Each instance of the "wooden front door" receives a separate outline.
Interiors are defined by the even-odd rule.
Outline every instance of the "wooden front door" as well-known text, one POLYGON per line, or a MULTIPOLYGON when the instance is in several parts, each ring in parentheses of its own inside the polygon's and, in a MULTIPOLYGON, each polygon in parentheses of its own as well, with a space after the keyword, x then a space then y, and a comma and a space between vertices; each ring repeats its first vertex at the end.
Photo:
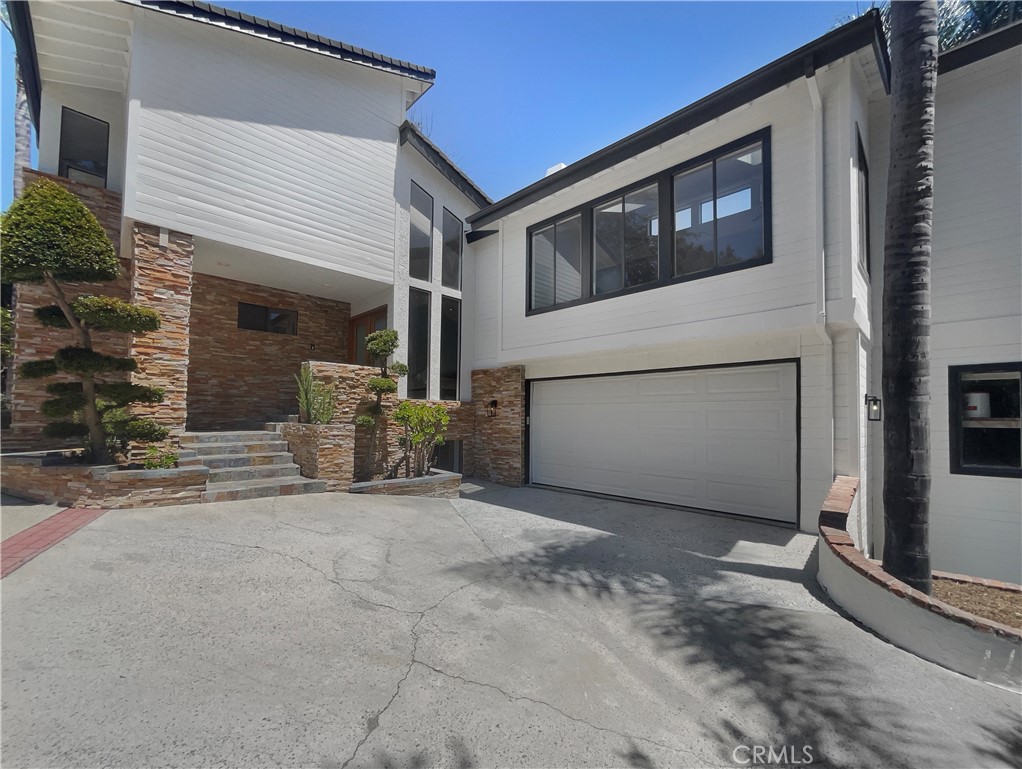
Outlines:
POLYGON ((351 319, 349 334, 349 362, 360 365, 374 365, 367 353, 365 346, 365 337, 371 332, 387 329, 387 307, 383 306, 351 319))

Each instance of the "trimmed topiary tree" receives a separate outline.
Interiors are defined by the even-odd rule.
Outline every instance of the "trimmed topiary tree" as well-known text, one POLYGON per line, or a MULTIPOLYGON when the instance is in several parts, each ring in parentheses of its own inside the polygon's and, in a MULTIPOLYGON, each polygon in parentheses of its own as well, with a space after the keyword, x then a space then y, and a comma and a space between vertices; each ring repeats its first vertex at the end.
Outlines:
POLYGON ((156 311, 107 296, 81 296, 71 301, 59 283, 69 281, 105 282, 118 278, 120 268, 114 247, 97 219, 78 197, 55 182, 42 180, 27 187, 0 220, 3 247, 0 261, 6 282, 44 283, 50 290, 57 304, 36 309, 36 318, 45 326, 72 330, 77 337, 77 344, 60 349, 52 359, 23 363, 17 373, 27 378, 45 378, 64 372, 78 381, 50 383, 45 389, 51 397, 42 404, 42 414, 53 421, 44 430, 49 437, 86 437, 94 462, 102 464, 111 462, 111 446, 125 450, 128 441, 151 442, 166 439, 169 430, 150 419, 134 417, 125 409, 133 403, 161 403, 165 393, 159 388, 102 379, 104 375, 129 373, 138 369, 134 358, 104 355, 93 349, 92 332, 146 333, 160 328, 160 316, 156 311))
POLYGON ((360 414, 355 419, 355 424, 370 429, 369 450, 369 464, 368 473, 371 478, 375 455, 379 423, 383 413, 383 396, 397 392, 397 382, 395 377, 405 376, 409 369, 401 362, 388 362, 390 357, 396 350, 399 344, 398 332, 393 329, 385 329, 368 334, 365 338, 366 350, 380 366, 379 376, 370 378, 366 385, 367 389, 374 397, 374 401, 360 414))

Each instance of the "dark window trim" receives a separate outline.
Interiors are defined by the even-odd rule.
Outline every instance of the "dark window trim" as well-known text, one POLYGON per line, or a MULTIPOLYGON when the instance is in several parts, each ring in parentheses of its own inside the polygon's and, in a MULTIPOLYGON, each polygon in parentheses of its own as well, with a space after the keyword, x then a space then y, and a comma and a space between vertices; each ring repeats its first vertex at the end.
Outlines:
POLYGON ((61 147, 65 122, 65 114, 70 112, 103 124, 106 129, 106 141, 107 158, 106 160, 107 170, 103 177, 103 189, 106 189, 108 184, 110 151, 110 123, 87 113, 62 105, 60 126, 58 134, 58 175, 64 178, 68 178, 67 173, 68 168, 61 153, 61 147))
POLYGON ((277 307, 273 307, 252 302, 238 301, 237 306, 238 315, 236 328, 240 330, 271 334, 275 336, 290 336, 297 337, 299 334, 299 312, 295 309, 277 307), (241 305, 260 308, 266 311, 266 316, 267 322, 270 312, 293 313, 294 317, 294 334, 287 334, 269 330, 269 328, 256 329, 242 326, 240 324, 241 305))
MULTIPOLYGON (((796 400, 795 428, 796 432, 796 514, 795 529, 801 529, 802 479, 802 410, 801 357, 796 357, 686 366, 558 376, 525 378, 525 410, 526 416, 524 438, 524 483, 529 486, 532 472, 531 435, 532 384, 536 382, 627 376, 632 377, 644 374, 665 373, 785 364, 791 363, 795 364, 796 400)), ((700 509, 704 513, 750 520, 790 528, 792 524, 784 522, 731 513, 700 509)), ((666 503, 647 502, 652 505, 680 509, 692 509, 666 503)), ((601 497, 612 496, 577 490, 565 489, 578 493, 601 497)))
POLYGON ((432 333, 433 291, 410 286, 409 291, 408 340, 411 344, 410 321, 411 297, 412 293, 418 293, 427 297, 426 334, 426 354, 425 359, 426 381, 425 387, 426 393, 424 398, 407 395, 407 387, 408 377, 406 377, 406 397, 410 400, 430 400, 430 395, 432 351, 432 333))
POLYGON ((531 225, 526 228, 526 278, 525 315, 530 316, 678 284, 712 277, 772 263, 772 186, 771 127, 767 126, 712 150, 531 225), (674 199, 672 177, 758 141, 763 145, 763 175, 764 257, 683 276, 673 276, 674 199), (594 207, 654 183, 658 184, 660 208, 660 274, 657 280, 607 293, 594 294, 592 290, 592 211, 594 207), (531 308, 532 258, 532 233, 580 214, 582 218, 582 259, 583 295, 580 299, 535 309, 531 308), (663 208, 666 199, 668 207, 663 208))
POLYGON ((463 283, 464 251, 464 221, 453 212, 445 206, 442 206, 441 237, 441 285, 444 288, 461 292, 463 283), (452 286, 448 285, 443 282, 443 263, 444 251, 447 240, 445 236, 444 224, 446 224, 446 215, 450 215, 458 224, 458 257, 459 261, 458 266, 458 286, 452 286))
POLYGON ((443 304, 445 300, 456 302, 458 311, 458 333, 456 343, 456 352, 457 356, 456 365, 455 394, 453 399, 442 397, 442 392, 438 392, 438 400, 450 402, 460 401, 461 395, 462 338, 463 330, 463 303, 461 298, 445 295, 441 295, 441 309, 440 307, 441 317, 440 351, 441 361, 441 369, 440 373, 442 379, 443 335, 442 330, 443 304))
POLYGON ((858 124, 856 124, 857 156, 857 162, 860 167, 856 169, 860 173, 864 173, 865 178, 864 195, 864 213, 860 210, 860 215, 865 217, 863 230, 865 243, 858 243, 859 247, 865 249, 865 260, 859 260, 859 264, 864 266, 867 277, 871 276, 871 235, 870 230, 871 226, 869 184, 870 180, 869 165, 858 124))
POLYGON ((427 262, 428 270, 427 278, 419 278, 411 274, 411 231, 413 226, 411 218, 411 213, 414 208, 412 201, 412 187, 409 187, 409 230, 408 253, 409 258, 408 269, 409 278, 427 283, 432 283, 433 274, 434 246, 435 210, 435 198, 416 182, 411 179, 411 185, 418 188, 422 193, 428 197, 430 201, 429 224, 428 232, 429 240, 429 257, 427 262))
POLYGON ((1022 373, 1022 362, 1013 361, 1000 363, 948 366, 948 398, 950 474, 995 477, 1022 478, 1022 468, 998 467, 982 467, 962 465, 963 429, 961 423, 962 388, 960 375, 964 373, 982 373, 996 371, 1017 371, 1022 373))

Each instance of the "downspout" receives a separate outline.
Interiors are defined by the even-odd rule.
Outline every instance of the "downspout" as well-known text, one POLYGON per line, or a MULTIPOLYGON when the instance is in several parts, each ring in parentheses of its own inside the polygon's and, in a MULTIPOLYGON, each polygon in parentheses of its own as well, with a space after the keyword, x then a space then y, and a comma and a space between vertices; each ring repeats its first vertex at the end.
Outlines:
POLYGON ((813 118, 813 176, 812 189, 814 204, 813 226, 816 267, 816 311, 814 328, 824 347, 824 374, 827 396, 825 400, 825 421, 826 443, 829 447, 828 483, 834 478, 834 359, 833 340, 827 328, 826 285, 825 208, 824 128, 821 96, 817 79, 815 65, 811 58, 806 60, 805 77, 812 106, 813 118))

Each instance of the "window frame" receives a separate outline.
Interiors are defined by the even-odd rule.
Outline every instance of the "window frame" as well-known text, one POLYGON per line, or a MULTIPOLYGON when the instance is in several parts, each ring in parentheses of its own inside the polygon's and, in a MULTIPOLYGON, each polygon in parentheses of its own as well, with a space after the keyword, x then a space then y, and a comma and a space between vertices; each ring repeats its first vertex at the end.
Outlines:
POLYGON ((525 315, 531 316, 696 280, 700 280, 772 263, 772 172, 771 127, 767 126, 700 155, 619 188, 526 227, 526 268, 525 315), (761 143, 763 156, 763 231, 764 255, 762 259, 750 260, 687 275, 675 276, 673 271, 674 217, 673 177, 757 142, 761 143), (656 183, 658 191, 659 211, 658 243, 659 249, 659 276, 657 280, 597 295, 593 290, 592 209, 656 183), (581 248, 582 298, 538 308, 532 308, 532 239, 535 232, 577 215, 581 215, 582 229, 581 248), (670 227, 665 231, 665 211, 669 217, 670 227))
POLYGON ((432 283, 433 277, 434 244, 435 214, 436 199, 433 195, 426 191, 424 187, 413 180, 410 180, 409 195, 409 204, 408 208, 409 214, 408 224, 409 228, 408 247, 408 265, 407 270, 409 279, 419 281, 423 283, 432 283), (429 225, 427 232, 429 245, 429 253, 427 261, 427 273, 425 278, 412 275, 412 231, 414 227, 412 215, 416 210, 412 198, 413 188, 417 188, 430 200, 429 225))
POLYGON ((464 221, 446 207, 442 205, 440 270, 441 286, 454 291, 462 292, 464 256, 464 221), (457 285, 450 285, 444 282, 446 248, 448 241, 446 229, 448 215, 456 224, 458 248, 457 261, 457 285))
MULTIPOLYGON (((107 189, 109 180, 110 150, 110 122, 106 121, 84 112, 66 106, 61 104, 61 118, 58 133, 58 176, 69 179, 67 162, 64 158, 62 150, 66 113, 70 112, 101 124, 106 127, 106 171, 103 176, 103 182, 102 189, 107 189)), ((85 169, 75 169, 81 171, 85 169)), ((85 184, 85 182, 76 182, 85 184)), ((98 178, 96 174, 92 174, 98 178)))
POLYGON ((461 391, 461 366, 462 360, 461 349, 463 329, 463 304, 461 298, 442 294, 440 301, 440 316, 441 328, 438 347, 439 351, 438 356, 440 379, 439 388, 437 394, 437 400, 450 402, 460 401, 461 391), (453 397, 445 398, 443 392, 444 350, 443 319, 445 302, 455 302, 457 306, 457 335, 455 341, 455 392, 453 397))
POLYGON ((862 198, 859 202, 859 217, 860 221, 856 222, 859 233, 859 255, 858 264, 867 277, 871 277, 871 234, 869 181, 870 177, 868 159, 858 127, 856 126, 857 153, 856 166, 856 192, 859 193, 860 178, 864 183, 862 189, 862 198))
POLYGON ((407 334, 406 361, 411 360, 411 349, 413 338, 411 331, 411 322, 412 296, 416 293, 423 295, 427 299, 426 308, 425 338, 426 342, 425 357, 425 397, 414 396, 409 393, 408 389, 411 379, 412 371, 410 370, 405 378, 406 400, 430 400, 431 396, 432 365, 433 355, 433 339, 432 328, 434 305, 433 299, 435 295, 433 291, 411 285, 408 289, 409 295, 407 324, 407 334))
MULTIPOLYGON (((949 472, 953 475, 963 475, 993 477, 1022 478, 1022 468, 962 465, 963 453, 962 401, 963 392, 961 375, 966 373, 979 374, 1002 371, 1014 371, 1022 374, 1022 362, 1011 361, 1001 363, 956 365, 948 367, 948 406, 949 428, 949 472)), ((1022 388, 1022 377, 1019 386, 1022 388)))
POLYGON ((253 302, 239 301, 237 303, 237 309, 236 326, 237 330, 252 331, 259 333, 267 333, 275 336, 288 337, 295 337, 299 336, 299 313, 297 309, 286 308, 263 305, 253 302), (269 317, 271 312, 284 313, 291 313, 294 317, 294 333, 284 333, 270 330, 269 325, 269 317), (265 326, 262 328, 253 328, 241 325, 241 308, 243 304, 249 307, 261 308, 264 312, 265 326))

